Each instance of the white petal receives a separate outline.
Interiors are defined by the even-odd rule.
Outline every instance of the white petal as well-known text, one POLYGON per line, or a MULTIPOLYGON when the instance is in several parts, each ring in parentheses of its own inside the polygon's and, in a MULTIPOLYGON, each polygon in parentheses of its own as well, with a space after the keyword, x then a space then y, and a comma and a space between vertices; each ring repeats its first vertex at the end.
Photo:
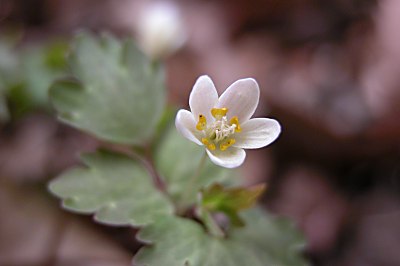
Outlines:
POLYGON ((212 121, 211 109, 214 108, 218 101, 218 94, 214 85, 210 77, 204 75, 199 77, 194 85, 191 93, 189 99, 189 104, 192 112, 196 120, 200 114, 204 115, 208 121, 212 121))
POLYGON ((239 133, 235 133, 235 139, 236 141, 234 145, 236 147, 248 149, 254 149, 263 147, 268 145, 274 141, 279 135, 281 131, 281 128, 279 122, 273 119, 263 118, 255 118, 248 121, 241 125, 242 131, 239 133))
POLYGON ((195 121, 192 113, 186 110, 182 109, 180 110, 179 110, 176 116, 175 123, 177 129, 183 136, 191 141, 192 141, 199 145, 203 145, 199 139, 201 138, 200 133, 197 131, 196 126, 196 121, 195 121))
POLYGON ((218 107, 221 108, 225 107, 228 108, 228 117, 236 116, 239 118, 239 122, 243 123, 250 119, 250 118, 254 113, 258 104, 259 100, 259 87, 256 81, 250 77, 246 79, 242 79, 235 82, 227 88, 227 89, 221 96, 218 103, 218 107))
POLYGON ((220 166, 227 168, 235 168, 239 166, 244 162, 246 155, 245 151, 244 150, 240 148, 231 147, 224 151, 218 150, 211 151, 207 149, 206 150, 208 155, 213 163, 220 166))

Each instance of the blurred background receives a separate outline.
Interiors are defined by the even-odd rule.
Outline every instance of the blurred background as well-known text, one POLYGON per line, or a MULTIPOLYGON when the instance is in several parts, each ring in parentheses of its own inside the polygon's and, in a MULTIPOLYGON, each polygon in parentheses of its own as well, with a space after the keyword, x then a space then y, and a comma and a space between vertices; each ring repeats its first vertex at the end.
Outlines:
POLYGON ((154 1, 134 0, 0 0, 0 265, 129 265, 132 255, 139 247, 134 238, 135 230, 128 228, 112 228, 94 223, 91 218, 65 212, 59 208, 59 201, 48 193, 46 183, 63 170, 77 162, 79 152, 94 150, 98 144, 93 138, 58 122, 47 100, 47 87, 65 68, 66 41, 78 30, 86 28, 96 32, 109 31, 118 36, 135 36, 146 54, 165 60, 170 104, 186 108, 189 94, 197 77, 203 74, 211 75, 220 93, 238 78, 254 77, 261 87, 261 102, 256 115, 278 118, 283 128, 280 138, 269 148, 248 152, 248 159, 240 170, 248 185, 267 181, 268 189, 262 203, 269 211, 293 218, 307 238, 306 255, 315 266, 400 266, 400 109, 400 1, 394 0, 213 0, 187 0, 162 2, 162 8, 150 9, 154 1), (157 30, 157 19, 170 28, 157 30))

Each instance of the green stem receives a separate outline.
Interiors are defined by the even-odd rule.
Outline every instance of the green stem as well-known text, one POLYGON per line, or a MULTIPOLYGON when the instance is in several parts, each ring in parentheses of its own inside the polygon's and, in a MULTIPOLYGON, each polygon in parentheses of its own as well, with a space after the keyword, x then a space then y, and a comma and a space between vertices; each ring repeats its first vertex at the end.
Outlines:
POLYGON ((143 159, 142 158, 142 162, 147 169, 151 175, 153 179, 153 182, 155 186, 168 200, 174 207, 175 210, 179 209, 177 205, 169 193, 167 189, 167 185, 164 180, 164 178, 160 175, 155 166, 154 163, 152 151, 150 146, 145 147, 145 155, 143 159))
POLYGON ((209 233, 213 236, 218 237, 216 238, 221 238, 225 237, 225 233, 224 232, 217 223, 211 214, 207 211, 203 209, 201 212, 200 216, 209 233))
POLYGON ((163 179, 156 169, 154 163, 152 151, 150 146, 147 146, 145 149, 144 163, 147 165, 148 170, 151 174, 153 178, 153 181, 156 187, 167 196, 169 197, 169 195, 167 191, 167 187, 163 179))
POLYGON ((182 206, 178 209, 178 213, 183 213, 186 206, 187 205, 186 202, 190 200, 190 198, 194 191, 195 183, 201 172, 205 164, 207 156, 206 152, 205 151, 200 161, 198 166, 193 174, 190 179, 188 185, 185 190, 185 192, 182 198, 182 202, 180 205, 182 206))

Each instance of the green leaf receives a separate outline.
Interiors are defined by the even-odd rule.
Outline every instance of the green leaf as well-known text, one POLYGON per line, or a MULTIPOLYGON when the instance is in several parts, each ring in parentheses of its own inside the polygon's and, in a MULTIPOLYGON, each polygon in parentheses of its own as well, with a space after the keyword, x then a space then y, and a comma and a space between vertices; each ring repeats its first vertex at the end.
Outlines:
POLYGON ((236 176, 233 171, 228 169, 217 166, 210 161, 208 157, 203 159, 206 160, 199 174, 196 173, 204 156, 206 156, 204 147, 199 146, 187 140, 177 132, 174 126, 169 128, 164 137, 163 141, 159 143, 155 156, 155 163, 158 170, 164 178, 167 184, 169 193, 175 201, 188 206, 192 204, 196 201, 197 193, 200 188, 208 186, 214 182, 218 182, 227 184, 231 184, 237 181, 236 176), (192 179, 196 174, 195 180, 192 179))
POLYGON ((257 266, 298 266, 309 265, 301 255, 301 250, 305 244, 304 238, 294 227, 290 221, 269 215, 259 209, 253 209, 243 213, 247 226, 233 231, 229 237, 224 239, 213 237, 205 233, 204 229, 197 223, 191 220, 175 217, 168 217, 148 226, 140 231, 136 238, 152 245, 142 248, 134 258, 134 266, 163 266, 167 265, 182 266, 242 266, 246 265, 257 266))
POLYGON ((8 41, 3 38, 5 37, 0 37, 0 94, 4 94, 8 89, 10 85, 14 83, 17 78, 18 68, 18 64, 19 60, 18 55, 14 48, 14 45, 8 41))
POLYGON ((259 198, 265 190, 265 184, 262 184, 246 188, 244 187, 225 188, 219 184, 215 184, 208 188, 204 189, 201 193, 201 197, 200 204, 201 212, 207 211, 208 212, 221 212, 225 214, 230 220, 232 225, 237 226, 244 226, 244 223, 240 217, 237 212, 253 207, 259 198))
POLYGON ((35 106, 49 106, 48 91, 54 79, 60 78, 63 75, 65 75, 66 67, 66 61, 65 57, 68 46, 62 42, 56 42, 47 44, 40 47, 32 47, 23 52, 21 59, 21 68, 25 93, 30 105, 35 106))
POLYGON ((82 160, 88 168, 80 167, 68 171, 52 181, 49 186, 51 192, 63 199, 63 207, 77 212, 90 214, 95 212, 95 219, 101 222, 117 225, 123 225, 128 224, 136 226, 145 225, 153 221, 160 215, 169 215, 173 213, 173 207, 165 197, 153 185, 152 178, 143 166, 131 159, 125 156, 102 151, 93 154, 89 154, 82 156, 82 160))
POLYGON ((75 39, 69 60, 69 64, 75 80, 71 90, 71 80, 64 80, 54 83, 50 90, 50 97, 62 120, 78 128, 89 132, 104 140, 122 144, 142 145, 153 137, 156 126, 162 114, 165 102, 164 77, 161 66, 151 62, 139 51, 132 41, 121 42, 108 35, 104 35, 99 39, 88 34, 82 33, 75 39))
POLYGON ((48 105, 49 100, 48 97, 48 90, 53 80, 59 78, 63 75, 65 75, 66 67, 66 58, 65 58, 68 48, 67 44, 63 42, 51 42, 38 47, 32 47, 24 51, 21 60, 21 68, 23 72, 24 80, 25 85, 32 102, 37 105, 48 105))
MULTIPOLYGON (((24 47, 18 51, 18 56, 14 56, 13 61, 11 50, 7 57, 0 62, 0 86, 5 88, 13 117, 17 117, 35 108, 49 109, 48 89, 54 79, 59 78, 64 75, 66 70, 65 63, 66 63, 65 56, 67 49, 67 43, 59 41, 39 44, 24 47), (10 63, 6 64, 7 60, 10 63), (2 78, 3 75, 7 78, 2 78)), ((0 43, 0 58, 2 53, 0 43)))

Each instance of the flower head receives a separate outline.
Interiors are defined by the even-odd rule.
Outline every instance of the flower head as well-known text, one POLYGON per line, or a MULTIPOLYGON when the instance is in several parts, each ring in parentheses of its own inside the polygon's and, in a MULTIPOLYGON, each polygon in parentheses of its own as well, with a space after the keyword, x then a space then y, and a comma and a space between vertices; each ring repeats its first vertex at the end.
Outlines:
POLYGON ((196 82, 190 95, 189 102, 191 112, 183 109, 178 111, 175 122, 177 129, 183 136, 199 145, 205 146, 207 154, 214 163, 220 166, 228 168, 234 168, 240 166, 244 161, 246 154, 244 149, 254 149, 263 147, 268 145, 276 139, 279 135, 281 130, 280 125, 276 120, 265 118, 256 118, 250 119, 254 113, 259 101, 259 88, 257 83, 253 78, 242 79, 238 80, 228 87, 226 91, 218 98, 218 94, 212 81, 208 76, 200 76, 196 82))

